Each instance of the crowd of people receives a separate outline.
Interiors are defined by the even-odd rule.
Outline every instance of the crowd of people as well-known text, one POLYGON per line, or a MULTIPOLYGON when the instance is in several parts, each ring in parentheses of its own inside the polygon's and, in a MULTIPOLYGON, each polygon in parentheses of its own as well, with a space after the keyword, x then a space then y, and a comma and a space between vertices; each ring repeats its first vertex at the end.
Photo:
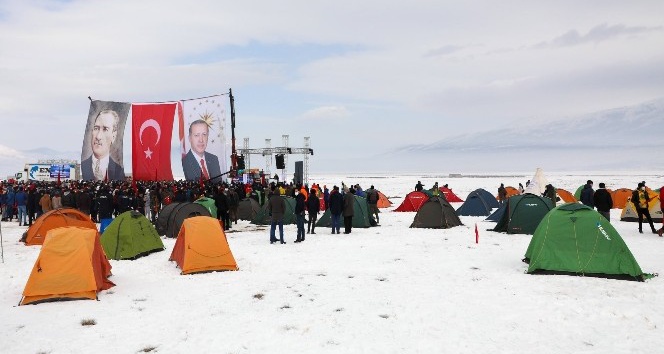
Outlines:
MULTIPOLYGON (((202 197, 212 198, 218 211, 216 216, 228 231, 238 219, 237 210, 241 199, 253 198, 261 205, 266 204, 271 217, 270 242, 284 244, 283 219, 286 212, 285 200, 281 196, 295 197, 295 213, 297 229, 295 243, 304 242, 307 234, 314 234, 319 212, 329 209, 331 218, 331 234, 340 234, 343 218, 344 234, 351 234, 352 228, 356 195, 366 198, 367 206, 372 222, 379 223, 378 192, 373 185, 364 191, 359 184, 348 186, 341 181, 341 187, 334 185, 331 190, 316 184, 310 186, 291 183, 276 182, 266 185, 256 182, 251 184, 219 182, 173 181, 91 181, 37 182, 15 183, 0 182, 0 212, 3 221, 18 221, 19 225, 30 226, 37 217, 51 210, 64 207, 77 209, 90 217, 95 222, 113 218, 126 211, 134 210, 143 214, 154 223, 161 209, 172 202, 192 202, 202 197), (279 239, 275 238, 277 227, 279 231, 279 239)), ((610 221, 610 211, 613 206, 612 198, 604 183, 599 183, 599 189, 594 191, 592 180, 588 180, 581 191, 580 202, 594 209, 610 221)), ((656 231, 649 211, 650 195, 646 190, 645 181, 638 184, 631 197, 638 215, 638 231, 643 234, 643 222, 647 221, 653 233, 663 236, 664 226, 656 231)), ((555 188, 548 183, 542 196, 552 199, 554 206, 558 200, 555 188)), ((508 197, 507 189, 501 182, 497 197, 500 204, 505 203, 508 197)), ((431 190, 435 196, 440 195, 437 181, 431 190)), ((421 192, 425 187, 419 180, 414 189, 421 192)), ((524 192, 523 186, 519 183, 519 194, 524 192)), ((660 204, 664 200, 664 196, 660 196, 660 204)), ((531 183, 527 180, 526 187, 531 183)))

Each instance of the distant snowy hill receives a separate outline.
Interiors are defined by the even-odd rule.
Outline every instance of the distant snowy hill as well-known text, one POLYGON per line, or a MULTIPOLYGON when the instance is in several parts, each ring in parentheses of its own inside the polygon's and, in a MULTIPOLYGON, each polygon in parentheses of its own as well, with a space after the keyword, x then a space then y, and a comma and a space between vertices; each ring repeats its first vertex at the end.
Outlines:
POLYGON ((503 171, 526 170, 542 167, 546 170, 571 171, 596 170, 614 171, 619 170, 664 170, 664 140, 661 135, 664 125, 664 98, 633 106, 618 108, 570 118, 550 121, 546 124, 525 124, 521 127, 501 129, 448 137, 428 144, 409 145, 394 149, 374 158, 382 169, 391 167, 398 171, 410 170, 415 171, 437 170, 451 172, 474 171, 503 171))
POLYGON ((608 110, 572 118, 552 121, 544 125, 525 125, 519 128, 501 129, 451 137, 428 144, 410 145, 399 149, 414 152, 453 151, 479 151, 487 149, 497 150, 526 149, 569 150, 567 149, 634 147, 664 147, 664 140, 661 135, 664 125, 664 98, 639 105, 608 110))

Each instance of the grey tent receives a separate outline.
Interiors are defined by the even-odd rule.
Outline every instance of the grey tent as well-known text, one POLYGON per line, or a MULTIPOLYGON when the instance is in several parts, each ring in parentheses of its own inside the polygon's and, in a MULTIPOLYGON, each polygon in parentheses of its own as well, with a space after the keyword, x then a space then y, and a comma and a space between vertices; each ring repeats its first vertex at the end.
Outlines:
POLYGON ((251 221, 261 211, 261 207, 258 201, 252 198, 245 198, 239 202, 237 213, 238 219, 243 220, 251 221))
POLYGON ((449 228, 462 225, 461 221, 457 215, 453 207, 446 201, 444 197, 431 197, 428 201, 424 203, 418 211, 410 227, 413 228, 449 228))
POLYGON ((183 221, 187 218, 195 216, 211 216, 209 210, 204 206, 197 203, 186 202, 184 203, 173 203, 166 206, 160 212, 156 224, 157 232, 161 235, 171 238, 175 238, 178 234, 183 221))

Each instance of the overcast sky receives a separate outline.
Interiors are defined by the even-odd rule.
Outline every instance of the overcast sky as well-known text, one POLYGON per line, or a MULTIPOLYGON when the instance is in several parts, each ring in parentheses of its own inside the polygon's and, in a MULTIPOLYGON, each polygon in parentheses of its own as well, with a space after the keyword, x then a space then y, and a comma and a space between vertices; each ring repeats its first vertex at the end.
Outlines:
POLYGON ((48 147, 62 151, 80 151, 89 107, 88 96, 101 100, 133 102, 167 101, 223 93, 232 88, 236 101, 238 146, 249 136, 252 148, 263 147, 265 138, 272 138, 272 146, 280 146, 282 134, 290 134, 290 146, 301 147, 304 136, 310 136, 315 153, 313 165, 361 154, 379 153, 401 145, 433 142, 447 136, 586 113, 638 103, 664 96, 664 1, 347 1, 97 1, 0 0, 0 115, 2 123, 1 156, 11 156, 14 150, 48 147))

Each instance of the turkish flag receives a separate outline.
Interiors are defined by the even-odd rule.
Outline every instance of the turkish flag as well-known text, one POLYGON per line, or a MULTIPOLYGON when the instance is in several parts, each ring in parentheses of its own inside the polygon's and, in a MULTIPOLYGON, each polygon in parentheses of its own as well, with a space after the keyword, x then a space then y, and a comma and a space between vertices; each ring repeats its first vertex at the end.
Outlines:
POLYGON ((176 103, 167 104, 132 104, 132 172, 134 180, 173 180, 171 164, 170 150, 176 103))

